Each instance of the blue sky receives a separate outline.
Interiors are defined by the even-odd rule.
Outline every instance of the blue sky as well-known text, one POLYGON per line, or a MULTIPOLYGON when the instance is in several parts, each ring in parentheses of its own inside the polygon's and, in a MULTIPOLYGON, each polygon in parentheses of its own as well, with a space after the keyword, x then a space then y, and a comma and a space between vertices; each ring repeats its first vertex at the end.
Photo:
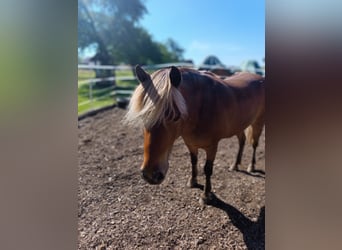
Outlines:
POLYGON ((265 4, 264 0, 213 0, 209 1, 199 0, 146 0, 144 2, 148 12, 140 22, 141 26, 147 29, 154 39, 160 42, 164 42, 169 38, 174 39, 185 51, 184 55, 185 59, 192 59, 196 65, 200 64, 209 55, 216 55, 222 62, 228 66, 234 65, 239 66, 243 60, 253 59, 258 61, 262 66, 265 55, 265 4))

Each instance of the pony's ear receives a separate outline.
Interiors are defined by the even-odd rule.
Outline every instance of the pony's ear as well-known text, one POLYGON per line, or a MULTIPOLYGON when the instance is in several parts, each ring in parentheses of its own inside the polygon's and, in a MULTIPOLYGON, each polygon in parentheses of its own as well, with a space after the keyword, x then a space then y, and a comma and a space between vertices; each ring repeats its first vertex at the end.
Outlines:
POLYGON ((169 76, 170 76, 170 80, 172 85, 177 88, 179 85, 182 79, 181 73, 179 69, 177 67, 173 66, 172 65, 171 70, 169 76))
POLYGON ((141 83, 142 83, 150 79, 150 75, 145 71, 144 70, 140 65, 136 65, 135 68, 135 72, 138 79, 141 83))

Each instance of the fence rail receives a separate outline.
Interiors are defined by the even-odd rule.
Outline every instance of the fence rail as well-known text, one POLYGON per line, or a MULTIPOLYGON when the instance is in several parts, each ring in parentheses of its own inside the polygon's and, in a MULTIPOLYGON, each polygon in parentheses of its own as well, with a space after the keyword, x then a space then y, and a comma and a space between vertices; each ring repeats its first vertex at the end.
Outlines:
MULTIPOLYGON (((78 67, 78 69, 94 69, 113 70, 132 70, 134 67, 130 65, 89 65, 79 64, 78 67)), ((174 66, 183 67, 190 67, 190 68, 194 67, 194 64, 190 63, 177 62, 175 63, 156 64, 154 65, 142 65, 142 68, 147 69, 158 69, 166 67, 174 66)))
MULTIPOLYGON (((94 110, 95 107, 94 103, 95 103, 105 99, 112 98, 113 102, 111 105, 113 104, 117 96, 127 96, 128 100, 133 91, 132 89, 128 89, 118 88, 118 86, 113 84, 113 86, 98 89, 94 89, 94 85, 101 82, 110 81, 116 82, 119 81, 135 81, 137 77, 133 76, 110 76, 112 77, 94 78, 86 79, 78 81, 78 87, 88 84, 89 86, 87 93, 78 95, 84 99, 88 100, 81 100, 78 104, 79 114, 83 112, 79 111, 86 105, 91 106, 85 111, 94 110)), ((79 64, 78 67, 79 70, 109 70, 117 72, 118 71, 125 71, 129 70, 132 71, 134 67, 129 65, 85 65, 79 64)), ((151 65, 143 65, 142 67, 146 70, 156 70, 161 68, 173 66, 193 68, 195 66, 191 63, 180 63, 171 63, 151 65)))
POLYGON ((94 83, 102 82, 106 81, 110 81, 123 80, 125 81, 130 80, 136 80, 136 77, 132 76, 133 77, 123 76, 118 76, 113 77, 97 78, 95 78, 83 80, 78 81, 78 85, 94 83))

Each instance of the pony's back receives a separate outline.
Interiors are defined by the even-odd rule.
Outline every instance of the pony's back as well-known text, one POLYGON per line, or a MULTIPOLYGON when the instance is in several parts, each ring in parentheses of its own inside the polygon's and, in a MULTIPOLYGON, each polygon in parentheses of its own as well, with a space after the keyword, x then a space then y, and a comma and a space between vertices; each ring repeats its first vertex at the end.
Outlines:
POLYGON ((206 72, 200 72, 189 69, 181 69, 183 79, 179 89, 185 99, 188 111, 189 123, 184 126, 200 137, 211 137, 217 140, 234 135, 245 129, 256 120, 259 115, 264 112, 264 78, 258 75, 249 73, 241 73, 222 79, 212 73, 206 72))

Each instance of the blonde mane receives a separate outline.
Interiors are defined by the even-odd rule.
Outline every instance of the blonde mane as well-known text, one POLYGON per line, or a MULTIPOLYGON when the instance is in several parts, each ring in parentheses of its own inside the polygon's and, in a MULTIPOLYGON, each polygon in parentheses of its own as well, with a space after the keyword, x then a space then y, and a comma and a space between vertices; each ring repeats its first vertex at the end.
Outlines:
POLYGON ((179 115, 182 120, 187 116, 187 109, 185 99, 177 88, 172 85, 169 77, 170 69, 163 69, 155 72, 151 75, 151 79, 139 84, 132 95, 127 113, 124 120, 126 124, 133 125, 144 123, 142 124, 148 129, 152 128, 155 124, 164 123, 168 120, 175 120, 179 115))

